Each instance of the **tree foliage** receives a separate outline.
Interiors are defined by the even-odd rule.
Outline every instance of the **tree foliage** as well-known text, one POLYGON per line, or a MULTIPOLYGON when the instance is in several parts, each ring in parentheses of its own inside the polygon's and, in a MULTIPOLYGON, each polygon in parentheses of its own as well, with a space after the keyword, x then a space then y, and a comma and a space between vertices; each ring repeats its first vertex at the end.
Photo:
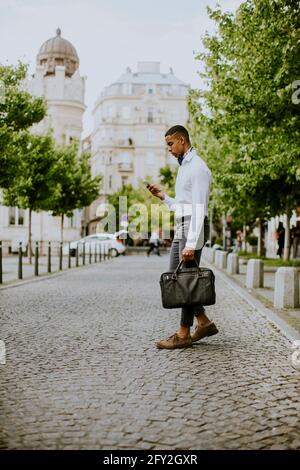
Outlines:
POLYGON ((74 209, 86 207, 90 205, 97 197, 100 191, 100 184, 101 178, 98 176, 92 179, 89 161, 91 155, 87 152, 79 153, 79 142, 75 141, 70 145, 57 147, 53 178, 53 182, 54 190, 50 200, 50 208, 53 214, 57 216, 61 216, 61 241, 63 241, 63 224, 64 216, 72 217, 74 209))
POLYGON ((26 65, 20 63, 16 66, 6 66, 0 65, 0 187, 7 188, 11 183, 12 179, 18 176, 22 155, 22 151, 28 140, 28 129, 34 124, 42 120, 46 113, 45 101, 41 98, 34 98, 27 92, 22 89, 22 81, 26 78, 27 69, 26 65))
POLYGON ((57 158, 57 154, 53 137, 50 132, 46 135, 34 135, 28 133, 24 139, 19 144, 19 153, 20 157, 18 171, 18 177, 13 179, 13 181, 8 188, 4 189, 3 194, 4 204, 10 206, 16 206, 25 209, 29 209, 29 234, 28 238, 29 258, 31 263, 31 216, 33 211, 50 210, 52 196, 58 189, 54 184, 55 166, 57 158))
POLYGON ((204 62, 205 72, 201 75, 206 83, 202 90, 192 90, 189 96, 189 107, 192 117, 191 131, 199 151, 208 162, 214 174, 213 195, 215 202, 225 210, 232 211, 245 222, 257 218, 263 219, 283 213, 290 215, 292 210, 300 199, 300 157, 299 153, 300 129, 299 123, 300 105, 295 103, 292 97, 295 91, 294 84, 300 74, 300 2, 285 0, 245 0, 234 14, 224 13, 218 7, 214 10, 209 9, 209 16, 217 23, 217 34, 206 35, 203 40, 206 50, 203 54, 198 54, 197 59, 204 62))

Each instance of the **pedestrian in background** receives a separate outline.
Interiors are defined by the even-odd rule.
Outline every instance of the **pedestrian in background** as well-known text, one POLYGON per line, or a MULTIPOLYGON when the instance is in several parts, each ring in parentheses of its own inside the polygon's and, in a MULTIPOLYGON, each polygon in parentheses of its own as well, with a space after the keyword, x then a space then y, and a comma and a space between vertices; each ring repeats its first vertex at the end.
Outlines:
MULTIPOLYGON (((176 229, 171 248, 170 259, 170 270, 174 271, 182 258, 186 267, 194 266, 194 259, 199 265, 203 246, 209 237, 209 226, 207 214, 209 194, 211 179, 211 173, 206 164, 197 154, 191 145, 188 132, 183 126, 178 125, 170 128, 165 135, 165 139, 169 152, 177 159, 180 166, 177 175, 175 187, 175 199, 168 196, 158 184, 151 184, 147 187, 151 193, 163 201, 175 214, 176 229), (199 206, 204 207, 203 217, 199 211, 199 206)), ((218 333, 216 326, 206 315, 204 307, 200 305, 195 307, 182 307, 180 327, 175 333, 167 339, 155 343, 158 349, 170 349, 191 347, 193 342, 197 341, 204 337, 218 333), (190 336, 190 329, 196 316, 197 324, 195 331, 190 336)))
POLYGON ((278 254, 281 259, 282 257, 283 250, 284 248, 285 234, 285 230, 282 222, 279 222, 279 223, 278 227, 276 231, 276 236, 278 245, 277 256, 278 254))
POLYGON ((155 231, 154 230, 151 234, 150 241, 149 239, 150 247, 147 253, 148 258, 152 252, 153 250, 159 257, 160 255, 159 247, 160 241, 159 236, 157 232, 155 231))
POLYGON ((295 259, 298 257, 298 253, 300 244, 300 220, 297 220, 296 222, 296 226, 293 226, 291 230, 291 235, 293 251, 293 259, 295 259))

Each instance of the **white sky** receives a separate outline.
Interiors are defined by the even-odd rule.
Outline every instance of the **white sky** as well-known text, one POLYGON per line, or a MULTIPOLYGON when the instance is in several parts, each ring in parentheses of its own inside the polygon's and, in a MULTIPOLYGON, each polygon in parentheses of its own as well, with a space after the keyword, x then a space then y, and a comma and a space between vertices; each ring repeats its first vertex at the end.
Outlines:
MULTIPOLYGON (((213 26, 208 17, 206 10, 207 5, 214 7, 217 0, 34 0, 0 0, 0 64, 16 64, 18 59, 30 65, 30 73, 34 73, 36 56, 42 43, 51 37, 55 36, 57 27, 61 28, 63 37, 67 39, 76 47, 80 60, 80 74, 88 77, 86 83, 86 101, 87 109, 84 115, 84 127, 83 136, 88 135, 92 129, 91 110, 96 99, 104 87, 115 81, 129 65, 135 72, 138 61, 161 61, 161 71, 168 72, 171 66, 176 76, 195 87, 200 86, 200 79, 196 72, 199 68, 199 61, 195 61, 193 53, 201 50, 201 37, 208 31, 213 31, 213 26)), ((222 10, 233 11, 241 4, 243 0, 219 0, 222 10)))

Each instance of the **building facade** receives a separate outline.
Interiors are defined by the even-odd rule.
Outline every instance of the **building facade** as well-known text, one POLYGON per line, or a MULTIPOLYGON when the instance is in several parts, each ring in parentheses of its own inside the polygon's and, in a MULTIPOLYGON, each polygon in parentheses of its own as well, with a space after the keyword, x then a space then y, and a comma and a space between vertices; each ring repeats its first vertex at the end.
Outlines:
MULTIPOLYGON (((85 110, 84 100, 85 90, 85 77, 81 77, 79 71, 79 60, 76 50, 72 44, 61 36, 61 30, 57 29, 56 36, 46 41, 41 47, 37 56, 35 73, 25 81, 24 86, 33 96, 40 96, 45 98, 47 105, 47 115, 42 121, 32 127, 32 133, 43 134, 51 127, 56 142, 60 144, 68 144, 75 138, 80 140, 82 131, 82 116, 85 110)), ((28 210, 24 210, 14 207, 8 207, 0 206, 0 238, 3 242, 5 251, 15 251, 20 241, 26 244, 28 239, 28 221, 29 215, 28 210)), ((41 242, 41 247, 45 248, 48 241, 59 242, 60 238, 60 217, 54 217, 48 212, 33 213, 32 220, 32 240, 41 242)), ((81 233, 81 211, 75 210, 73 218, 65 218, 64 229, 64 237, 66 241, 78 239, 81 233)))
POLYGON ((96 102, 93 110, 94 128, 91 138, 91 166, 93 176, 102 175, 102 193, 98 200, 91 205, 89 213, 89 233, 95 232, 101 216, 99 205, 106 200, 108 195, 114 193, 124 184, 131 184, 136 187, 140 180, 148 179, 155 182, 159 174, 159 169, 167 164, 173 165, 177 163, 166 151, 164 140, 164 134, 169 127, 176 124, 185 124, 188 119, 186 96, 188 91, 188 85, 175 76, 172 69, 167 73, 160 72, 160 62, 139 62, 135 73, 128 67, 125 72, 117 81, 106 87, 96 102))

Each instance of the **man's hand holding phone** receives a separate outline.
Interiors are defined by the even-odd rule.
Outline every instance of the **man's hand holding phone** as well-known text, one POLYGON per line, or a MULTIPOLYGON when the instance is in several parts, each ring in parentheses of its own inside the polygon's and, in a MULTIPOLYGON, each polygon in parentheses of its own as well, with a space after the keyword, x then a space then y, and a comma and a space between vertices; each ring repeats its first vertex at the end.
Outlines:
POLYGON ((151 184, 146 181, 144 182, 147 188, 151 193, 153 196, 157 197, 162 200, 166 199, 165 198, 165 194, 162 189, 158 184, 151 184))

